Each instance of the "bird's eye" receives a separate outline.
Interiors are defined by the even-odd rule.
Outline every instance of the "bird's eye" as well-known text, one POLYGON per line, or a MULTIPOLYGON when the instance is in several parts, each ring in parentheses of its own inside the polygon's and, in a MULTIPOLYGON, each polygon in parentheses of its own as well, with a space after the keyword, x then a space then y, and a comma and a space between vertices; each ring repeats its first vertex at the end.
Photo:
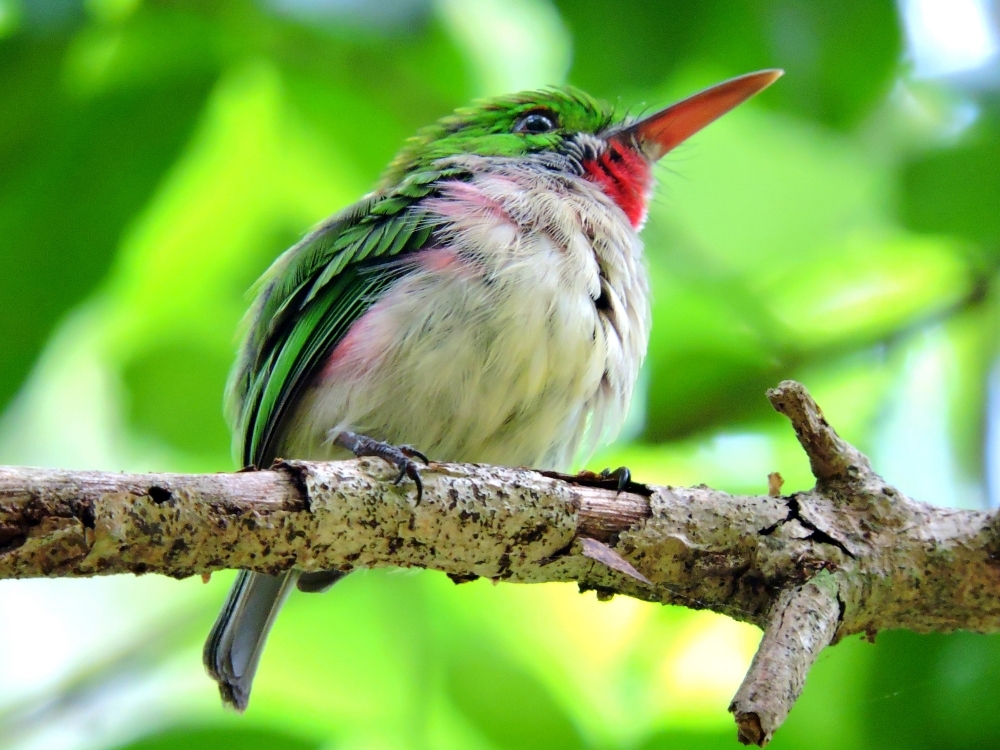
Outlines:
POLYGON ((514 133, 540 134, 550 132, 557 128, 556 120, 555 116, 550 113, 544 112, 532 112, 521 117, 514 126, 514 133))

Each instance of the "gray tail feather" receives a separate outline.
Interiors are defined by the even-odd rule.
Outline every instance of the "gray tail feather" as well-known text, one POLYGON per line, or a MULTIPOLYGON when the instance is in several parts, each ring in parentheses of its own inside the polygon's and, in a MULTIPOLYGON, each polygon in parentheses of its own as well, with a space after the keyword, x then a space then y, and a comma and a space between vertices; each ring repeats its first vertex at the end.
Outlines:
POLYGON ((206 668, 218 684, 223 701, 242 712, 247 706, 254 676, 271 626, 282 604, 300 576, 299 571, 291 570, 280 576, 245 571, 241 571, 218 618, 209 635, 204 648, 203 657, 206 668))

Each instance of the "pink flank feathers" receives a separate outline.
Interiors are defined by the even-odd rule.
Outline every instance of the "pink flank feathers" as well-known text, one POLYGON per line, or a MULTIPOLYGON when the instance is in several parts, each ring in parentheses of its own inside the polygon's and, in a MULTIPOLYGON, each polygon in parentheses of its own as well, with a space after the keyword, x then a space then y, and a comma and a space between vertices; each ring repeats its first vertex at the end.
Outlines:
POLYGON ((347 333, 333 349, 318 379, 324 381, 360 376, 372 368, 388 348, 393 345, 397 326, 395 325, 391 298, 385 298, 373 306, 351 325, 347 333))

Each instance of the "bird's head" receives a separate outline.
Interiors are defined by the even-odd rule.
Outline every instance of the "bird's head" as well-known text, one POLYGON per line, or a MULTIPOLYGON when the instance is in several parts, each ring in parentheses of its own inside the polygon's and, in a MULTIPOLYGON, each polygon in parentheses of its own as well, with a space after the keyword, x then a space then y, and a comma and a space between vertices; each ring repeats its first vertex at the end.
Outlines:
POLYGON ((764 70, 725 81, 640 119, 617 116, 610 106, 573 87, 556 87, 482 100, 458 110, 418 132, 390 164, 382 178, 382 188, 398 184, 409 175, 434 169, 441 161, 465 155, 514 158, 531 158, 544 168, 570 170, 598 184, 624 211, 635 227, 644 222, 651 185, 651 166, 662 156, 702 128, 763 89, 783 74, 780 70, 764 70))

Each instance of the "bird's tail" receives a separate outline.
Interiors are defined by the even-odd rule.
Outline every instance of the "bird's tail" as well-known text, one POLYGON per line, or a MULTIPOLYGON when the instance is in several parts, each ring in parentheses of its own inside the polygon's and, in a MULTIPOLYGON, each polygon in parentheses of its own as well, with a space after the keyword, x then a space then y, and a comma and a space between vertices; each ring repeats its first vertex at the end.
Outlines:
POLYGON ((247 706, 254 676, 270 629, 281 606, 300 575, 299 571, 291 570, 279 576, 245 571, 241 571, 218 618, 209 635, 204 648, 203 657, 206 668, 218 684, 223 701, 242 712, 247 706))

